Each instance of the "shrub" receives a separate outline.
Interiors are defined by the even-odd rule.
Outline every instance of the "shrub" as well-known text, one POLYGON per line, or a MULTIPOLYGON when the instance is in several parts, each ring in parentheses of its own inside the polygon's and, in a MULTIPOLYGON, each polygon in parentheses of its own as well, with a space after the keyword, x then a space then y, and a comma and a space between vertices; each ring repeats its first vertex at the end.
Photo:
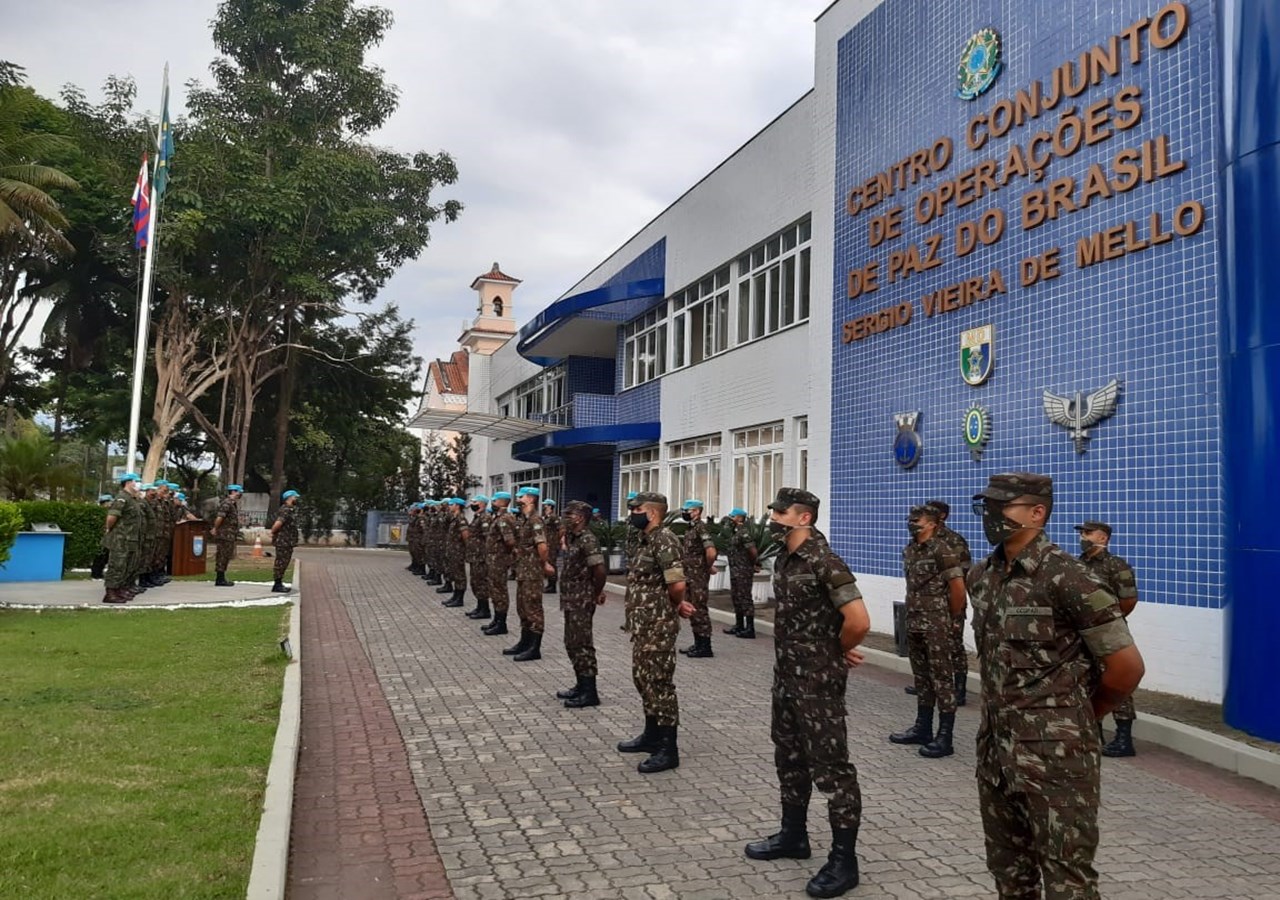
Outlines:
POLYGON ((17 534, 24 526, 23 518, 17 504, 6 501, 0 501, 0 566, 8 562, 10 555, 10 551, 16 539, 17 534))
POLYGON ((67 534, 63 563, 64 569, 79 568, 88 568, 99 551, 105 524, 106 510, 94 504, 53 501, 25 501, 15 504, 21 514, 23 527, 28 527, 34 522, 54 522, 67 534))

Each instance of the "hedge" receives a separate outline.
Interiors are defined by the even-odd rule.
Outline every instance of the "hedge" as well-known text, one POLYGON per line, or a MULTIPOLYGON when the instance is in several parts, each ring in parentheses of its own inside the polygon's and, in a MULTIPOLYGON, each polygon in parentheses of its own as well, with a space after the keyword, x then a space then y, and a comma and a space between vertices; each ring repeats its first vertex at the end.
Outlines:
POLYGON ((0 565, 4 565, 9 560, 11 549, 16 540, 16 535, 23 527, 23 518, 16 503, 5 501, 0 501, 0 565))
POLYGON ((15 504, 22 516, 24 529, 34 522, 55 522, 67 535, 63 564, 64 569, 88 568, 99 551, 105 525, 106 509, 95 504, 51 501, 22 501, 15 504))

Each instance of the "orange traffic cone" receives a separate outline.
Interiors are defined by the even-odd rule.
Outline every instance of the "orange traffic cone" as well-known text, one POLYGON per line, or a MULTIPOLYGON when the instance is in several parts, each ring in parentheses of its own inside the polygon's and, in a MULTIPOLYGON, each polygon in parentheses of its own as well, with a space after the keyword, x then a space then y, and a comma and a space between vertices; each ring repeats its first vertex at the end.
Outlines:
POLYGON ((251 554, 252 558, 262 558, 264 554, 260 535, 255 538, 255 542, 251 554))

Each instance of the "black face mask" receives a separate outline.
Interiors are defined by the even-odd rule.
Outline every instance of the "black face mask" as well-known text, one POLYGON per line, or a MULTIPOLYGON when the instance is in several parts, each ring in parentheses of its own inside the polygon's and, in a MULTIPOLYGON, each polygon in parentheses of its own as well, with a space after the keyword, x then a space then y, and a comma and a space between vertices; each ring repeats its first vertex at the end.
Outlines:
POLYGON ((791 530, 793 526, 790 526, 780 522, 774 521, 770 521, 768 524, 768 529, 770 533, 776 536, 780 536, 784 535, 791 530))
POLYGON ((643 530, 648 527, 649 521, 647 514, 639 512, 635 512, 630 515, 628 519, 628 524, 633 528, 639 530, 643 530))
POLYGON ((692 517, 691 512, 687 511, 683 511, 681 514, 681 518, 686 521, 691 521, 692 517))
POLYGON ((471 508, 473 512, 478 513, 481 511, 482 507, 479 505, 473 505, 469 508, 471 508))

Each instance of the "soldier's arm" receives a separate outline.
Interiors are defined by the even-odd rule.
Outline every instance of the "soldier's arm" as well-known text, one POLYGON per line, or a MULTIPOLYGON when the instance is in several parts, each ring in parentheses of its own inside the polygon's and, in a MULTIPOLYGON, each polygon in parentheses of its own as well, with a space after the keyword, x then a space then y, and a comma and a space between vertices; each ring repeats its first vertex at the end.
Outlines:
POLYGON ((1138 594, 1136 586, 1136 579, 1132 567, 1126 562, 1122 562, 1116 577, 1116 593, 1122 614, 1126 619, 1138 604, 1138 594))
POLYGON ((1103 658, 1104 670, 1101 675, 1100 682, 1091 699, 1095 717, 1101 719, 1132 694, 1139 684, 1145 673, 1145 664, 1135 643, 1130 645, 1103 658))
POLYGON ((1145 666, 1121 612, 1117 598, 1084 568, 1072 560, 1075 567, 1062 573, 1055 586, 1054 600, 1067 614, 1093 657, 1103 663, 1104 671, 1091 699, 1095 716, 1102 717, 1132 693, 1145 673, 1145 666))
POLYGON ((863 660, 863 655, 857 649, 870 630, 870 617, 863 600, 859 598, 845 603, 839 607, 842 618, 840 642, 846 665, 856 668, 863 660))
POLYGON ((964 614, 967 597, 964 580, 964 573, 959 556, 950 548, 944 545, 944 550, 938 556, 939 569, 943 578, 947 585, 949 611, 953 617, 958 617, 964 614))
POLYGON ((285 521, 281 518, 276 518, 271 528, 270 533, 273 539, 283 527, 285 521))
POLYGON ((110 532, 115 526, 119 517, 115 514, 109 514, 106 518, 104 532, 110 532))

